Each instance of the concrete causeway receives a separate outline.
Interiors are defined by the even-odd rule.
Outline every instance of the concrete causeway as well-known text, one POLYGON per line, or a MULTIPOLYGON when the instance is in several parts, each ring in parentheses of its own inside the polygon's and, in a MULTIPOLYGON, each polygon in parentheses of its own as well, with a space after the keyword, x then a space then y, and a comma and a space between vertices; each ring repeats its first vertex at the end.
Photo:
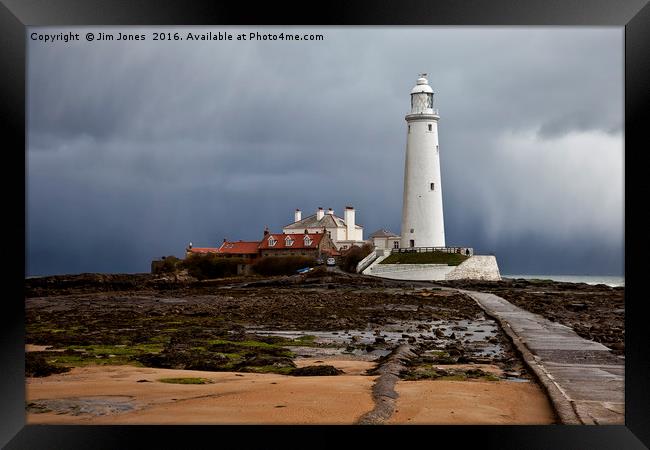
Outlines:
POLYGON ((571 328, 548 320, 539 315, 524 310, 493 294, 458 289, 473 298, 486 313, 497 320, 522 354, 528 365, 535 373, 547 391, 563 424, 624 424, 624 358, 614 355, 605 345, 579 337, 571 328))

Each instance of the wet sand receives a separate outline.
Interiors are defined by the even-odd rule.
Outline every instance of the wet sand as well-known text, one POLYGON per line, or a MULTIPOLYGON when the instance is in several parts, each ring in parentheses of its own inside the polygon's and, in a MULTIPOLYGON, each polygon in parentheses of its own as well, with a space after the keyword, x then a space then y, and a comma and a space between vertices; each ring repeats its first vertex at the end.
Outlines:
POLYGON ((504 381, 495 382, 485 381, 464 381, 420 380, 418 381, 397 381, 396 390, 399 396, 396 403, 396 411, 386 423, 391 424, 428 424, 463 425, 468 424, 487 425, 546 425, 555 423, 554 412, 543 391, 536 384, 504 381))
MULTIPOLYGON (((364 414, 374 407, 371 391, 375 377, 364 375, 365 371, 373 366, 373 362, 348 360, 296 360, 297 365, 331 364, 347 373, 337 376, 299 377, 271 374, 196 371, 116 366, 93 366, 73 369, 67 373, 27 379, 27 401, 52 409, 48 412, 27 412, 27 424, 346 424, 353 424, 364 414), (210 379, 212 384, 194 385, 168 384, 157 380, 171 377, 196 377, 210 379)), ((498 424, 507 423, 547 424, 553 422, 552 412, 542 391, 532 383, 500 382, 401 381, 396 385, 399 395, 397 412, 388 423, 432 423, 498 424)))
MULTIPOLYGON (((27 402, 45 399, 69 399, 64 403, 58 402, 48 406, 73 408, 80 403, 91 410, 90 414, 58 414, 54 411, 43 413, 27 413, 28 424, 309 424, 351 424, 374 405, 371 395, 371 388, 375 377, 349 374, 337 376, 298 377, 270 374, 196 371, 115 366, 95 367, 76 368, 68 373, 41 378, 29 378, 27 385, 27 402), (195 385, 168 384, 156 380, 173 377, 197 377, 212 380, 213 384, 195 385), (106 412, 106 405, 119 409, 134 408, 118 414, 96 415, 106 412), (137 383, 139 379, 151 381, 137 383)), ((351 373, 363 372, 374 364, 363 361, 343 361, 335 365, 351 373)))

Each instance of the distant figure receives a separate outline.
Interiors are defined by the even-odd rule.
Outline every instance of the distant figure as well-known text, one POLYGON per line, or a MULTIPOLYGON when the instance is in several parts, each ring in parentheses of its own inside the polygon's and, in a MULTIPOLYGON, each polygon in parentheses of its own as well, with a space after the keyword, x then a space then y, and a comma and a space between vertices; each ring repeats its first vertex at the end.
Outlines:
POLYGON ((470 254, 470 253, 469 249, 466 249, 466 256, 469 256, 470 254))

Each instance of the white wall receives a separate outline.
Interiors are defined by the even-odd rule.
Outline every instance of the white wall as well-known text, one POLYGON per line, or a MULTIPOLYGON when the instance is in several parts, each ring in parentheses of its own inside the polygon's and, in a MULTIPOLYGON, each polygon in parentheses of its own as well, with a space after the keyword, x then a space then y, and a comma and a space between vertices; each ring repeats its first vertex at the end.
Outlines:
POLYGON ((370 266, 363 270, 363 274, 377 276, 383 278, 420 281, 425 280, 433 281, 442 280, 470 279, 496 281, 501 280, 496 257, 488 255, 476 255, 469 258, 457 266, 450 266, 442 264, 378 264, 391 253, 387 250, 383 250, 386 256, 376 259, 370 266))
POLYGON ((376 237, 372 238, 373 245, 378 249, 383 249, 387 248, 387 238, 381 237, 376 237))
POLYGON ((445 264, 378 264, 373 266, 368 270, 364 271, 364 274, 378 276, 384 278, 406 280, 427 280, 431 281, 440 280, 444 280, 448 273, 454 270, 456 266, 449 266, 445 264))

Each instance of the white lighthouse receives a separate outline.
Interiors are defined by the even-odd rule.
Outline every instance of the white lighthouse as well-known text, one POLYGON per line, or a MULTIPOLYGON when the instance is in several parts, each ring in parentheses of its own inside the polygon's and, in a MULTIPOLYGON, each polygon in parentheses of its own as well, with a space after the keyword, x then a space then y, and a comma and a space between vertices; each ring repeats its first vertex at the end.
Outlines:
POLYGON ((439 117, 437 109, 433 109, 433 91, 429 84, 425 74, 421 74, 416 85, 411 91, 411 112, 405 116, 407 124, 407 138, 405 162, 403 204, 400 247, 445 247, 445 241, 438 136, 438 123, 439 117))

